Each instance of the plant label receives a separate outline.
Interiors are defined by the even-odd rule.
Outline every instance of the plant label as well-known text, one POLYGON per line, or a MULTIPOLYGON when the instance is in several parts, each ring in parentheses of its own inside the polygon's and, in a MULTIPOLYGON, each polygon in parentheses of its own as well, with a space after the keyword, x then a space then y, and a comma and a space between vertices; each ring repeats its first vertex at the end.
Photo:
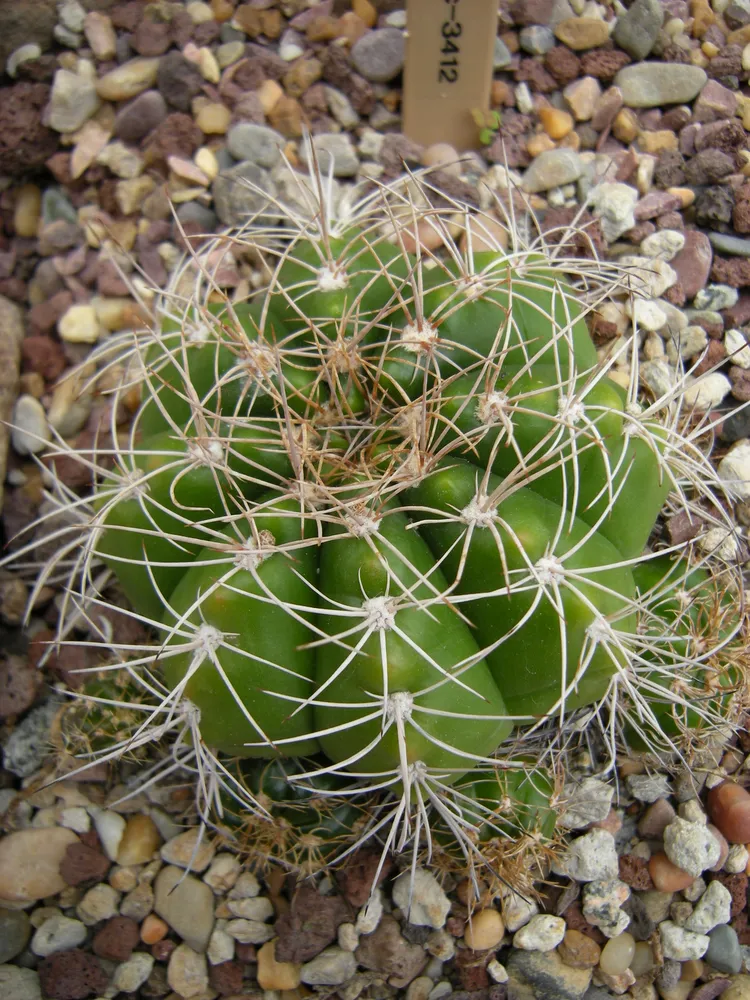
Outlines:
POLYGON ((402 111, 404 132, 414 141, 426 145, 441 142, 450 143, 459 151, 478 147, 478 129, 471 111, 488 109, 493 70, 493 58, 498 19, 497 0, 407 0, 407 38, 402 111))

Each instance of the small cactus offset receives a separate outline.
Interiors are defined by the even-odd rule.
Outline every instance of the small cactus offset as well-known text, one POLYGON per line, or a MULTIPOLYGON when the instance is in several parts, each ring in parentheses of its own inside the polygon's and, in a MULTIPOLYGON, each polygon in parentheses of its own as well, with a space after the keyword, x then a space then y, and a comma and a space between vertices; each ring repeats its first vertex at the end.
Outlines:
POLYGON ((74 643, 98 604, 128 605, 153 638, 136 646, 98 637, 112 655, 104 670, 123 671, 150 696, 122 749, 173 733, 171 763, 196 771, 201 816, 239 830, 249 817, 267 827, 269 857, 298 862, 306 849, 324 864, 374 836, 386 851, 452 844, 469 860, 481 857, 487 840, 553 836, 560 755, 577 731, 597 732, 612 765, 619 747, 683 753, 689 736, 710 738, 735 721, 745 701, 740 579, 726 491, 705 454, 710 431, 682 401, 687 378, 661 399, 639 391, 637 330, 617 355, 599 358, 588 324, 602 301, 634 293, 630 279, 613 264, 564 256, 570 233, 524 236, 515 212, 496 200, 510 242, 497 241, 498 222, 435 193, 426 174, 375 191, 334 220, 326 182, 314 171, 294 210, 270 204, 267 215, 190 262, 164 300, 159 328, 106 346, 99 365, 126 364, 143 398, 126 439, 85 458, 97 475, 92 497, 59 496, 75 510, 75 523, 59 531, 60 552, 38 579, 69 571, 60 641, 74 643), (667 547, 654 530, 661 513, 698 512, 711 529, 695 542, 667 547), (227 251, 255 266, 255 281, 231 299, 215 277, 217 258, 227 251), (285 848, 282 829, 296 823, 297 833, 285 848))

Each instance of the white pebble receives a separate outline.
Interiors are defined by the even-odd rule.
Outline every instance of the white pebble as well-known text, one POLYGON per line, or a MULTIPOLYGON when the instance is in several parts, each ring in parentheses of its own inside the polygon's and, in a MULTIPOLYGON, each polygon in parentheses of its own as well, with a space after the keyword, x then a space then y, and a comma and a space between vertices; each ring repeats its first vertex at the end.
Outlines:
POLYGON ((557 947, 562 941, 566 931, 566 923, 563 918, 547 914, 538 914, 516 932, 513 938, 513 947, 529 951, 550 951, 557 947))
POLYGON ((702 377, 686 388, 683 394, 684 405, 687 410, 694 409, 698 411, 707 411, 717 407, 731 390, 731 384, 728 378, 720 372, 713 372, 702 377))
POLYGON ((696 933, 681 927, 668 919, 659 923, 659 929, 664 957, 678 961, 685 961, 701 959, 707 951, 710 940, 708 936, 696 933))
POLYGON ((31 455, 36 454, 43 450, 50 438, 50 431, 46 414, 42 405, 36 398, 28 394, 23 394, 17 399, 13 412, 11 434, 11 440, 14 451, 20 455, 31 455))
POLYGON ((732 364, 744 369, 750 368, 750 346, 741 330, 731 329, 726 331, 724 339, 724 344, 727 355, 732 364))
POLYGON ((691 915, 685 923, 686 929, 702 934, 707 934, 715 927, 721 924, 728 924, 731 917, 731 904, 732 898, 728 889, 718 881, 712 881, 708 886, 698 901, 691 915))
POLYGON ((696 877, 715 865, 719 860, 721 849, 718 841, 704 824, 689 821, 676 816, 664 830, 664 844, 665 852, 670 861, 685 872, 696 877))

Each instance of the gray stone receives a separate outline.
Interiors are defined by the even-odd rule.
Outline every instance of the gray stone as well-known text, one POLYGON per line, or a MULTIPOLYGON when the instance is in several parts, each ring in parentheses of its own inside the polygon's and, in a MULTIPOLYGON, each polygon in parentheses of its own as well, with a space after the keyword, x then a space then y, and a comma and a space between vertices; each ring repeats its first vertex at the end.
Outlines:
POLYGON ((166 118, 168 111, 166 102, 158 90, 145 90, 117 112, 114 124, 114 135, 127 142, 138 142, 161 123, 166 118))
POLYGON ((540 25, 532 25, 522 29, 519 34, 519 42, 520 46, 523 51, 533 55, 543 55, 556 45, 556 41, 553 30, 548 27, 540 25))
POLYGON ((712 881, 697 902, 693 911, 685 924, 686 929, 702 934, 707 934, 720 924, 727 924, 731 916, 731 895, 728 889, 718 881, 712 881))
POLYGON ((607 831, 596 828, 588 833, 571 841, 560 855, 552 864, 553 870, 582 882, 586 882, 601 879, 617 878, 619 871, 614 837, 607 831))
POLYGON ((238 161, 248 161, 266 169, 270 169, 278 163, 281 157, 281 151, 286 143, 285 138, 279 133, 269 127, 245 122, 241 122, 231 127, 226 135, 226 144, 232 156, 238 161))
POLYGON ((704 957, 706 962, 718 972, 733 974, 738 974, 742 968, 742 955, 736 931, 726 923, 714 928, 709 934, 709 945, 704 957))
POLYGON ((493 57, 493 71, 499 71, 505 69, 511 64, 512 58, 511 54, 507 46, 499 36, 495 38, 493 57))
POLYGON ((36 956, 46 957, 54 953, 78 947, 84 942, 87 936, 87 929, 84 923, 78 920, 61 915, 50 916, 36 931, 31 942, 31 949, 36 956))
POLYGON ((372 30, 363 35, 351 48, 350 57, 354 68, 367 80, 377 83, 387 83, 397 77, 403 68, 405 53, 405 40, 404 33, 396 28, 389 27, 372 30))
POLYGON ((61 133, 73 132, 82 126, 98 109, 100 102, 93 79, 60 68, 55 74, 48 111, 48 123, 51 128, 61 133))
POLYGON ((635 0, 632 6, 623 14, 618 17, 612 36, 617 45, 637 60, 642 60, 651 52, 658 37, 664 16, 664 9, 660 0, 635 0))
MULTIPOLYGON (((359 158, 348 134, 342 133, 321 133, 313 137, 312 143, 316 153, 321 172, 326 175, 332 170, 334 177, 350 177, 355 175, 359 167, 359 158)), ((305 163, 309 162, 310 149, 306 144, 301 151, 301 158, 305 163)))
POLYGON ((354 109, 348 97, 340 91, 333 87, 325 86, 325 92, 329 110, 338 123, 345 129, 350 129, 356 127, 360 121, 360 116, 354 109))
POLYGON ((639 801, 650 804, 662 799, 668 799, 672 791, 669 779, 666 775, 652 774, 642 774, 640 775, 629 775, 626 780, 627 786, 631 795, 639 801))
POLYGON ((614 793, 614 786, 591 776, 578 783, 571 783, 564 786, 561 800, 564 808, 558 820, 559 824, 569 829, 582 829, 595 822, 605 819, 609 813, 614 793))
POLYGON ((167 972, 168 984, 175 993, 187 999, 200 996, 206 993, 209 987, 208 967, 205 955, 198 953, 184 943, 177 946, 170 956, 167 972))
POLYGON ((717 863, 720 857, 721 849, 717 840, 705 825, 688 821, 678 816, 664 829, 664 848, 669 860, 687 873, 696 877, 717 863))
POLYGON ((694 306, 698 309, 705 309, 719 312, 724 309, 730 308, 737 303, 739 294, 737 289, 725 284, 710 284, 698 292, 694 299, 694 306))
POLYGON ((203 227, 205 233, 212 233, 217 225, 218 220, 215 212, 210 208, 197 201, 188 201, 179 206, 176 213, 179 220, 183 225, 187 223, 196 223, 203 227))
POLYGON ((309 962, 303 964, 300 971, 300 978, 302 982, 309 985, 340 986, 347 982, 355 974, 357 967, 357 961, 352 951, 346 951, 336 946, 327 948, 309 962))
POLYGON ((526 192, 533 193, 544 191, 576 181, 582 174, 583 168, 579 155, 573 149, 560 148, 544 151, 535 158, 524 174, 521 185, 526 192))
POLYGON ((220 173, 213 182, 212 189, 214 200, 214 207, 221 222, 228 226, 240 226, 252 219, 258 222, 268 219, 269 205, 269 197, 276 196, 276 188, 266 170, 251 162, 243 162, 220 173))
POLYGON ((720 252, 735 256, 750 257, 750 239, 712 231, 707 235, 713 247, 720 252))
POLYGON ((55 187, 47 187, 42 195, 41 216, 44 225, 59 221, 77 223, 78 219, 76 210, 66 195, 59 189, 55 187))
POLYGON ((50 698, 40 706, 29 712, 13 730, 5 742, 3 761, 5 769, 22 778, 28 777, 40 768, 44 762, 53 752, 50 736, 50 729, 61 703, 57 698, 50 698))
POLYGON ((677 961, 687 961, 693 959, 699 959, 703 957, 709 945, 709 938, 705 935, 695 933, 679 926, 671 920, 664 920, 659 925, 659 929, 664 957, 677 961))
POLYGON ((582 1000, 591 982, 592 970, 573 968, 564 964, 557 951, 537 952, 519 950, 511 952, 506 964, 508 976, 507 990, 508 1000, 582 1000))
POLYGON ((12 965, 0 965, 0 996, 9 1000, 42 1000, 42 993, 38 973, 32 969, 22 968, 12 965))
POLYGON ((29 940, 31 930, 31 926, 28 915, 24 911, 0 908, 0 965, 9 962, 25 948, 29 940))
POLYGON ((627 184, 616 182, 604 182, 593 188, 589 194, 589 200, 595 215, 599 218, 603 235, 608 243, 614 242, 625 232, 635 225, 634 209, 638 198, 638 192, 627 184))
POLYGON ((642 62, 624 67, 615 76, 614 85, 620 88, 625 106, 636 108, 645 108, 658 107, 664 104, 681 104, 691 102, 698 94, 707 80, 707 73, 698 66, 673 62, 642 62))
POLYGON ((117 967, 112 978, 112 989, 124 993, 134 994, 145 983, 152 971, 155 961, 153 956, 144 952, 135 952, 125 961, 117 967))
POLYGON ((154 885, 154 911, 195 951, 205 953, 214 924, 214 898, 210 887, 181 869, 173 866, 167 866, 159 872, 154 885))

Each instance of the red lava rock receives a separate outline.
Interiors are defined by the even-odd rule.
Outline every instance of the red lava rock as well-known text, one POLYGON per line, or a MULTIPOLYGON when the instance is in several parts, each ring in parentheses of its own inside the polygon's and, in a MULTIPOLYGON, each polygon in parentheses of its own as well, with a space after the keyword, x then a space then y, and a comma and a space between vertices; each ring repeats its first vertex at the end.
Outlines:
POLYGON ((516 82, 525 82, 529 83, 531 91, 544 94, 553 92, 559 88, 556 78, 549 73, 542 64, 531 58, 520 59, 519 65, 514 74, 516 82))
POLYGON ((311 960, 336 939, 338 927, 352 918, 352 908, 342 896, 322 896, 315 887, 302 883, 295 890, 289 910, 277 919, 275 929, 278 936, 275 954, 278 962, 305 962, 311 960))
POLYGON ((98 882, 105 878, 110 866, 110 861, 102 852, 83 843, 77 842, 69 845, 63 860, 60 865, 60 873, 65 882, 71 886, 78 886, 98 882))
POLYGON ((107 986, 109 978, 97 958, 79 949, 71 949, 66 951, 55 953, 42 960, 38 968, 40 982, 44 995, 51 1000, 86 1000, 90 997, 102 994, 107 986))
POLYGON ((145 16, 130 37, 130 43, 133 49, 140 55, 146 57, 153 57, 163 55, 169 48, 172 41, 172 32, 170 23, 154 21, 145 16))
POLYGON ((227 961, 210 967, 209 974, 209 980, 211 987, 224 997, 242 993, 243 971, 242 965, 235 961, 227 961))
POLYGON ((22 342, 21 347, 24 371, 29 371, 38 373, 47 381, 53 382, 60 376, 67 366, 67 360, 60 344, 48 336, 36 335, 26 336, 22 342))
POLYGON ((33 704, 41 684, 41 675, 23 657, 10 655, 0 662, 0 718, 4 719, 22 714, 33 704))
POLYGON ((669 211, 657 217, 655 221, 656 228, 660 230, 665 229, 685 230, 684 221, 682 215, 676 211, 669 211))
POLYGON ((640 890, 649 890, 654 888, 654 884, 648 869, 648 862, 644 859, 632 854, 620 855, 619 862, 619 878, 633 889, 640 890))
POLYGON ((166 938, 157 942, 151 946, 151 953, 157 962, 167 962, 171 954, 177 946, 177 943, 170 939, 166 938))
POLYGON ((600 929, 588 923, 582 912, 580 902, 576 901, 569 905, 561 915, 563 916, 569 929, 577 930, 591 938, 597 943, 601 945, 605 944, 607 939, 600 929))
POLYGON ((730 843, 746 843, 750 841, 750 794, 745 788, 731 781, 725 781, 709 790, 707 801, 709 815, 717 827, 730 843))
POLYGON ((738 366, 731 366, 728 373, 728 376, 732 385, 731 395, 740 402, 746 402, 750 400, 750 370, 743 369, 738 366))
POLYGON ((42 111, 49 99, 50 87, 41 83, 22 82, 2 89, 2 100, 0 104, 0 173, 13 177, 20 176, 43 166, 45 162, 56 150, 59 136, 42 124, 42 111))
POLYGON ((678 307, 684 306, 687 300, 687 298, 681 285, 678 281, 664 292, 664 297, 669 303, 678 307))
POLYGON ((177 111, 167 116, 148 136, 144 150, 146 161, 150 163, 166 160, 168 156, 173 155, 190 158, 203 141, 203 135, 190 116, 177 111))
POLYGON ((676 272, 688 300, 692 299, 708 282, 713 256, 712 246, 706 234, 693 230, 688 230, 684 232, 685 242, 683 249, 670 261, 670 265, 676 272))
POLYGON ((490 982, 486 967, 488 961, 493 956, 493 952, 475 952, 468 948, 457 950, 454 963, 459 972, 461 984, 464 990, 471 992, 487 989, 490 982))
POLYGON ((102 958, 116 962, 125 962, 139 943, 139 927, 136 921, 131 918, 122 916, 117 916, 108 920, 96 934, 92 943, 92 948, 95 954, 102 958))
POLYGON ((595 49, 584 53, 581 57, 581 74, 593 76, 600 80, 608 82, 614 78, 618 71, 631 62, 630 58, 625 52, 618 50, 595 49))
POLYGON ((129 0, 127 2, 116 5, 108 12, 114 27, 127 32, 131 32, 135 31, 144 15, 145 5, 138 0, 129 0))
POLYGON ((693 373, 696 377, 715 368, 716 366, 721 364, 726 358, 726 350, 721 340, 715 339, 710 339, 703 357, 693 371, 693 373))
POLYGON ((579 79, 582 74, 581 69, 581 61, 578 56, 565 46, 559 45, 549 50, 544 57, 544 67, 555 79, 560 86, 564 86, 573 81, 579 79))
MULTIPOLYGON (((380 863, 380 852, 374 851, 360 850, 353 855, 342 868, 336 872, 336 880, 344 897, 350 904, 358 909, 366 904, 374 887, 373 882, 380 863)), ((387 878, 392 867, 392 860, 387 856, 378 876, 376 885, 378 885, 387 878)))
POLYGON ((168 104, 180 112, 186 113, 190 111, 191 100, 201 92, 204 81, 197 67, 183 56, 180 52, 172 51, 167 54, 160 60, 158 69, 157 84, 158 89, 168 104))

